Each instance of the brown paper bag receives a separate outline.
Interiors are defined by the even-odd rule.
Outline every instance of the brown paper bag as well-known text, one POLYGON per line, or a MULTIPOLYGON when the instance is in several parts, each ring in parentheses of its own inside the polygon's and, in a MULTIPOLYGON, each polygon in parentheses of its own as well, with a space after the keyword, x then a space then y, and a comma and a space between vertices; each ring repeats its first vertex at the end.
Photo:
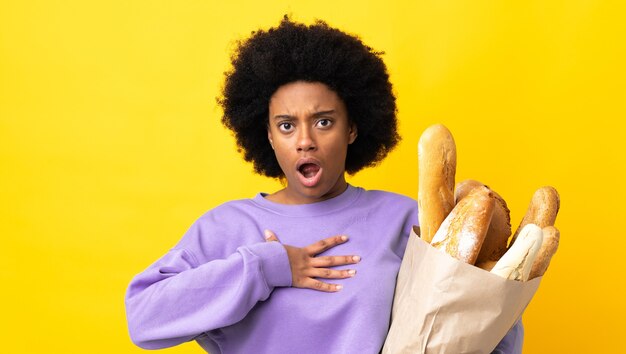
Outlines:
POLYGON ((442 251, 435 249, 417 235, 419 228, 415 227, 409 239, 398 277, 392 311, 391 326, 382 353, 386 354, 415 353, 490 353, 497 345, 520 317, 532 298, 538 287, 542 276, 526 282, 508 280, 466 263, 457 260, 442 251))

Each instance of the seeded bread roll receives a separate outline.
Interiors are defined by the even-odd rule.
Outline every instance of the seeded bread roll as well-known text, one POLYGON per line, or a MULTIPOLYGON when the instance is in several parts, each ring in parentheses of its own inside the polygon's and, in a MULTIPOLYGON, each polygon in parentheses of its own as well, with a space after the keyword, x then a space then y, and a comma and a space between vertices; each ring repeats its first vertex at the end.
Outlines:
POLYGON ((542 229, 543 235, 543 239, 541 247, 532 267, 529 278, 530 279, 544 275, 549 265, 551 259, 558 247, 560 238, 560 233, 558 229, 553 226, 547 226, 542 229))
POLYGON ((501 276, 506 279, 524 281, 528 280, 535 259, 538 253, 542 243, 543 235, 541 228, 534 224, 527 224, 521 230, 518 238, 492 269, 491 273, 501 276))
POLYGON ((433 237, 446 217, 454 207, 454 181, 456 170, 456 148, 454 140, 449 130, 441 124, 437 124, 426 129, 421 136, 418 145, 419 179, 418 199, 419 217, 421 232, 421 238, 425 241, 430 243, 433 237))
POLYGON ((437 232, 434 236, 431 245, 436 248, 443 250, 450 255, 462 261, 473 265, 477 258, 486 235, 494 210, 495 200, 491 191, 484 186, 475 188, 464 198, 458 203, 446 218, 437 232))
MULTIPOLYGON (((490 189, 496 201, 493 214, 486 237, 476 261, 476 266, 489 271, 507 250, 508 239, 511 235, 510 212, 504 199, 497 193, 490 189)), ((466 180, 456 184, 455 199, 457 203, 473 190, 474 188, 482 186, 489 187, 476 180, 466 180)))
POLYGON ((526 214, 522 220, 510 243, 511 246, 524 226, 531 223, 543 228, 547 226, 553 226, 555 222, 560 206, 560 198, 556 189, 550 186, 545 186, 540 188, 534 193, 526 214))

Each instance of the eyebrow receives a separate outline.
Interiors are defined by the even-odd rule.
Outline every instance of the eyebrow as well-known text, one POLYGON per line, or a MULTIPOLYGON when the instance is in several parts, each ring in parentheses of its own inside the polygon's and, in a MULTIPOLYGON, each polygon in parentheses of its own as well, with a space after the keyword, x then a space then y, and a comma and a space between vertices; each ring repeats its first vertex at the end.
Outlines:
MULTIPOLYGON (((335 110, 328 110, 326 111, 319 111, 312 114, 312 117, 317 117, 325 115, 327 115, 335 113, 335 110)), ((272 118, 275 119, 291 119, 295 118, 294 116, 290 115, 280 114, 282 115, 276 115, 272 118)))

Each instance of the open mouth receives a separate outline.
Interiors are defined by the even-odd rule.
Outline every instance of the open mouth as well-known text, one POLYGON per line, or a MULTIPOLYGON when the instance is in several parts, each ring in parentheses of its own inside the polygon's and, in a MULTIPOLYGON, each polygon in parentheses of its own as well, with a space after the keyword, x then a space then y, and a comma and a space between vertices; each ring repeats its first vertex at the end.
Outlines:
POLYGON ((298 177, 300 181, 304 186, 309 187, 313 187, 320 182, 323 170, 316 160, 312 159, 304 159, 299 162, 297 168, 298 172, 298 177))
POLYGON ((299 167, 299 171, 306 179, 314 177, 319 171, 321 167, 313 163, 306 163, 299 167))

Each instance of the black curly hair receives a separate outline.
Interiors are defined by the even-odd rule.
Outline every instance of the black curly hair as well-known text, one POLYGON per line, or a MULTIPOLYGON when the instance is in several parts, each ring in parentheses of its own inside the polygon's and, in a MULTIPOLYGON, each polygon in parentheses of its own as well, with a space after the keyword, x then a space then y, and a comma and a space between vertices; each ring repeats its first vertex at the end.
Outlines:
POLYGON ((239 152, 243 151, 245 161, 253 162, 256 173, 282 179, 284 175, 267 138, 270 99, 280 86, 296 81, 321 82, 337 93, 346 106, 349 120, 357 125, 358 137, 348 148, 345 167, 346 172, 351 175, 366 167, 373 166, 384 159, 400 140, 397 130, 395 98, 385 65, 380 56, 384 52, 376 52, 361 42, 359 37, 345 33, 320 20, 309 26, 291 21, 286 14, 279 26, 268 30, 253 31, 250 38, 239 42, 231 58, 233 68, 227 72, 222 94, 217 100, 223 109, 222 123, 235 133, 239 152))

